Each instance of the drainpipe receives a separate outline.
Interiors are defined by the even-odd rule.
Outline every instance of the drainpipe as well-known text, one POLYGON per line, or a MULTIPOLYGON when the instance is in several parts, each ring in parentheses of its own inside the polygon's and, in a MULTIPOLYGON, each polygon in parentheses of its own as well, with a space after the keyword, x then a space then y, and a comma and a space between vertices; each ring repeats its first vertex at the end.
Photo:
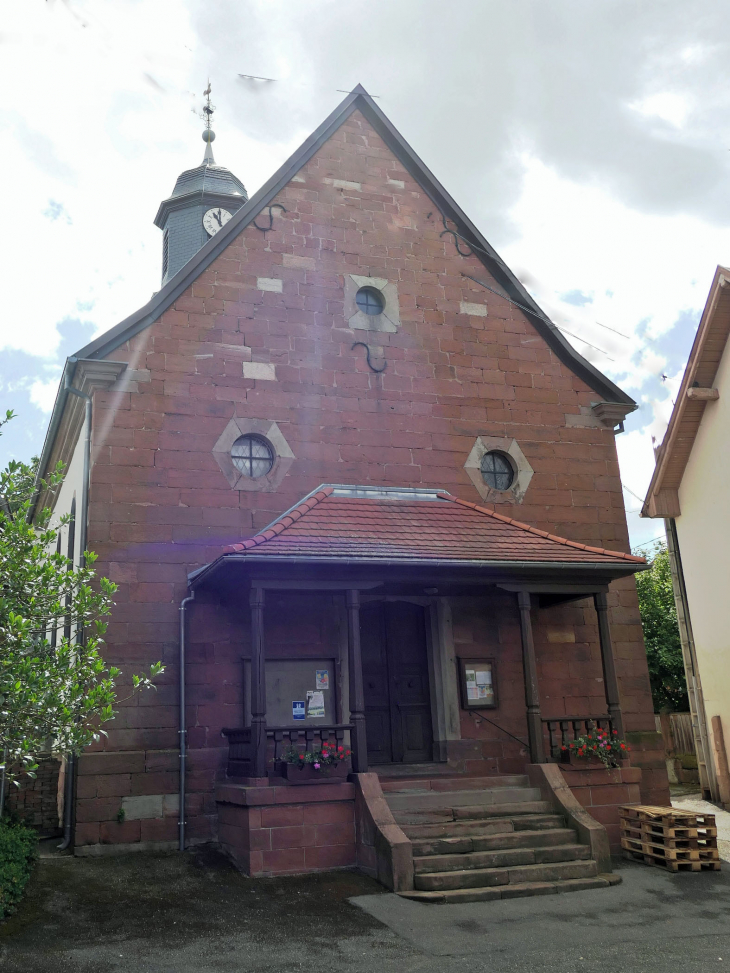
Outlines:
POLYGON ((186 724, 185 674, 186 624, 186 606, 194 600, 195 594, 194 590, 183 599, 180 606, 179 671, 179 819, 179 851, 185 851, 185 793, 186 759, 187 754, 186 739, 187 735, 186 724))
MULTIPOLYGON (((91 448, 92 410, 92 399, 88 394, 72 386, 66 374, 64 388, 67 393, 72 393, 85 401, 85 424, 81 505, 79 524, 79 544, 80 550, 79 565, 84 568, 86 563, 85 554, 87 547, 88 514, 91 448)), ((67 758, 64 785, 64 810, 63 839, 57 849, 66 850, 72 844, 75 790, 77 763, 75 754, 70 753, 67 758)), ((84 633, 77 625, 76 638, 77 643, 83 643, 84 633)), ((77 360, 71 357, 68 362, 75 364, 77 360)))
POLYGON ((0 819, 2 818, 4 811, 6 784, 6 772, 7 748, 5 748, 3 752, 3 766, 0 781, 0 819))

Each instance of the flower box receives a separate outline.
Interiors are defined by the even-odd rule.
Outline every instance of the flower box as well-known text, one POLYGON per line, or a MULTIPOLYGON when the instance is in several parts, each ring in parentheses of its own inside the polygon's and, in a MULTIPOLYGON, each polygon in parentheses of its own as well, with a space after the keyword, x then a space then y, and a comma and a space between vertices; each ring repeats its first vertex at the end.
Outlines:
POLYGON ((340 782, 346 780, 351 767, 348 760, 342 760, 335 764, 325 765, 317 769, 313 764, 307 763, 298 765, 281 761, 277 763, 276 770, 290 785, 340 782))
POLYGON ((567 767, 578 769, 616 768, 622 766, 625 759, 629 756, 630 748, 625 741, 619 739, 617 730, 610 732, 598 726, 592 725, 588 732, 561 746, 560 755, 560 763, 567 767))
POLYGON ((605 769, 606 765, 599 758, 593 757, 588 758, 579 756, 573 753, 565 751, 561 755, 561 769, 605 769))

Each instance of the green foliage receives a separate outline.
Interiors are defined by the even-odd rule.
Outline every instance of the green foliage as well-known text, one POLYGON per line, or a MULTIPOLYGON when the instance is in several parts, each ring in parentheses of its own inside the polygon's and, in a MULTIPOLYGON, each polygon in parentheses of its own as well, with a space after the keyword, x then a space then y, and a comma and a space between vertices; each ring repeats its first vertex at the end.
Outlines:
MULTIPOLYGON (((68 523, 68 516, 53 524, 49 508, 36 513, 33 525, 29 518, 36 487, 37 460, 30 464, 13 461, 0 474, 0 755, 5 754, 7 779, 16 782, 23 773, 34 776, 38 754, 50 747, 55 754, 78 752, 99 737, 101 724, 113 718, 119 669, 106 666, 100 652, 116 586, 106 578, 96 579, 93 567, 97 555, 87 551, 83 568, 56 551, 58 531, 68 523), (52 645, 51 631, 57 637, 52 645)), ((150 686, 163 667, 157 662, 146 676, 131 676, 131 692, 150 686)), ((41 487, 59 488, 63 479, 63 469, 59 465, 41 487)), ((8 412, 0 427, 14 417, 8 412)))
POLYGON ((655 711, 689 711, 689 706, 675 602, 674 598, 668 550, 664 544, 658 543, 654 545, 653 556, 649 555, 650 569, 636 575, 636 581, 654 705, 655 711))
POLYGON ((625 741, 620 739, 616 730, 612 732, 594 726, 585 734, 560 747, 564 756, 574 756, 585 760, 598 758, 607 767, 615 767, 620 766, 619 761, 627 757, 631 749, 625 741))
POLYGON ((21 897, 37 856, 37 835, 35 831, 19 823, 13 823, 6 818, 0 821, 0 919, 3 919, 14 911, 21 897))

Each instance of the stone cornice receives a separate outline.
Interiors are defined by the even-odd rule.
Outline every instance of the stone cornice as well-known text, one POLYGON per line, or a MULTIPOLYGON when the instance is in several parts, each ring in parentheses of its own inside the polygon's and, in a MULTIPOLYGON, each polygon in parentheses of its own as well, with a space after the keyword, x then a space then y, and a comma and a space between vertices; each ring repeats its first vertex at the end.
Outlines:
POLYGON ((623 431, 623 423, 627 415, 634 411, 637 408, 635 404, 630 404, 623 402, 600 401, 592 403, 591 410, 596 417, 605 425, 611 428, 620 427, 619 431, 623 431))
MULTIPOLYGON (((111 388, 127 368, 127 362, 83 359, 69 359, 61 380, 62 385, 58 396, 65 396, 59 421, 53 435, 45 445, 39 470, 39 479, 45 477, 60 462, 68 469, 84 422, 84 400, 78 396, 68 392, 68 386, 73 386, 93 398, 94 392, 111 388), (73 369, 72 377, 69 376, 69 369, 73 369)), ((36 500, 35 510, 56 506, 57 491, 41 489, 36 500)))

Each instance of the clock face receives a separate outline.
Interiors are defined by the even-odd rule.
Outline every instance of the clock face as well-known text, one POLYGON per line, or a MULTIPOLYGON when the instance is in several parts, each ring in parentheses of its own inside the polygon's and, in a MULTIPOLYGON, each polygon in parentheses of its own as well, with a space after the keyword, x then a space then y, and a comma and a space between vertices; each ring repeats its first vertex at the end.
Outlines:
POLYGON ((220 230, 231 218, 232 214, 224 209, 217 207, 208 210, 203 217, 203 226, 209 236, 212 236, 220 230))

